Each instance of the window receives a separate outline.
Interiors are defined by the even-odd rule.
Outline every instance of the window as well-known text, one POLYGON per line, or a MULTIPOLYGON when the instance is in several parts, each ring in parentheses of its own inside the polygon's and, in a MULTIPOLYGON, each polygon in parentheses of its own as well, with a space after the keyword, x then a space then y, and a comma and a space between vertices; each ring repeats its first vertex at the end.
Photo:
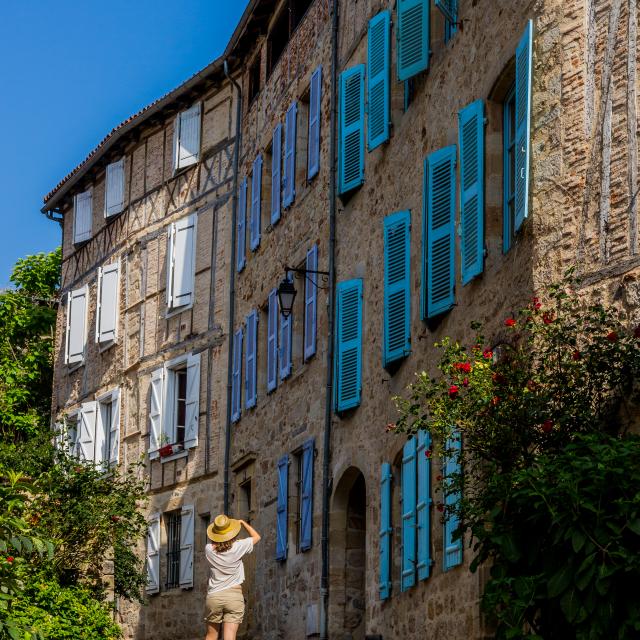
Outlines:
POLYGON ((176 118, 174 125, 174 171, 190 166, 198 162, 200 150, 201 116, 201 105, 198 103, 191 108, 180 113, 176 118))
POLYGON ((339 195, 344 195, 364 184, 364 81, 365 69, 364 65, 358 65, 343 72, 340 76, 339 107, 338 183, 338 189, 339 195))
POLYGON ((241 519, 242 519, 250 523, 253 515, 252 488, 252 479, 250 478, 239 485, 239 512, 241 519))
MULTIPOLYGON (((315 355, 317 342, 317 294, 318 290, 317 283, 318 274, 314 273, 307 273, 305 278, 304 297, 304 360, 306 361, 315 355)), ((314 244, 307 253, 305 267, 307 271, 318 271, 318 245, 314 244)))
POLYGON ((95 463, 105 469, 117 465, 119 461, 120 427, 120 391, 116 389, 98 398, 97 405, 95 447, 95 463))
POLYGON ((104 212, 105 219, 122 212, 124 205, 124 157, 116 162, 109 164, 106 169, 105 201, 104 212))
POLYGON ((164 514, 164 520, 167 544, 166 551, 166 578, 165 585, 166 589, 179 588, 193 588, 193 558, 195 510, 193 505, 185 505, 181 509, 164 514))
POLYGON ((167 534, 166 567, 167 574, 165 585, 167 589, 176 588, 179 586, 180 565, 180 545, 181 513, 179 511, 169 513, 164 516, 167 534))
POLYGON ((156 513, 151 515, 148 521, 147 539, 146 562, 147 580, 146 593, 149 595, 158 593, 160 589, 160 514, 156 513))
POLYGON ((261 90, 261 56, 258 55, 249 68, 249 84, 248 99, 250 105, 261 90))
POLYGON ((296 192, 296 154, 297 122, 298 104, 295 100, 286 111, 285 126, 284 160, 283 167, 282 183, 283 191, 282 204, 284 208, 290 207, 294 203, 296 192))
POLYGON ((282 124, 278 123, 274 129, 273 133, 271 151, 271 213, 270 220, 272 225, 276 224, 280 219, 282 206, 282 124))
POLYGON ((458 25, 458 0, 435 0, 435 5, 440 11, 444 17, 445 21, 444 30, 444 39, 445 43, 448 43, 457 31, 458 25))
POLYGON ((117 324, 119 295, 119 262, 114 263, 98 269, 98 275, 97 304, 96 317, 96 342, 100 345, 109 346, 115 342, 117 335, 117 324))
POLYGON ((267 39, 268 45, 268 61, 267 76, 270 76, 281 57, 294 31, 304 18, 313 0, 286 0, 285 5, 277 18, 270 31, 267 39))
POLYGON ((198 440, 200 380, 200 354, 188 354, 172 360, 165 366, 154 371, 151 376, 149 413, 150 429, 150 443, 149 452, 150 458, 165 457, 197 446, 198 440))
POLYGON ((280 458, 277 465, 278 484, 277 489, 276 526, 276 560, 282 561, 287 558, 288 544, 288 478, 289 458, 288 454, 280 458))
POLYGON ((247 342, 246 347, 245 372, 245 406, 247 409, 255 407, 257 403, 257 350, 258 328, 258 314, 256 310, 252 310, 246 318, 246 338, 247 342))
POLYGON ((279 319, 280 315, 276 287, 270 291, 268 298, 267 315, 267 384, 266 390, 269 394, 277 388, 278 339, 279 319))
POLYGON ((379 557, 380 561, 379 570, 379 592, 381 600, 385 600, 390 597, 392 584, 391 573, 392 562, 391 547, 393 529, 392 524, 391 499, 392 493, 392 473, 391 466, 388 462, 382 463, 380 485, 380 518, 379 537, 380 553, 379 557))
POLYGON ((75 245, 89 240, 92 235, 92 206, 93 190, 91 189, 81 193, 74 195, 74 226, 73 235, 75 245))
POLYGON ((511 248, 515 235, 515 178, 516 164, 515 141, 515 83, 509 91, 503 105, 503 146, 504 168, 503 179, 504 201, 503 230, 503 249, 505 253, 511 248))
POLYGON ((88 296, 88 285, 67 294, 66 334, 65 345, 65 363, 68 365, 79 365, 84 363, 86 340, 86 336, 88 296))
POLYGON ((171 224, 169 229, 167 259, 167 304, 169 310, 183 310, 193 304, 194 293, 195 267, 196 235, 197 215, 193 214, 171 224))

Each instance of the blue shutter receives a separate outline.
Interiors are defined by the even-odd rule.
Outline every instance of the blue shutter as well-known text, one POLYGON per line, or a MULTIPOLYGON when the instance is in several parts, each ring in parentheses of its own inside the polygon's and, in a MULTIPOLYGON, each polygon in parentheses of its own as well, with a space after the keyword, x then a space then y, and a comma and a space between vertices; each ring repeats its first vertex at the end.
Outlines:
POLYGON ((390 11, 384 10, 369 21, 368 36, 368 78, 367 82, 368 114, 368 151, 372 150, 389 139, 390 119, 390 11))
POLYGON ((276 543, 276 559, 281 561, 287 559, 288 541, 288 478, 289 456, 285 454, 278 462, 278 480, 277 503, 276 543))
POLYGON ((455 176, 456 146, 451 146, 439 150, 429 155, 425 161, 423 212, 423 274, 423 289, 422 293, 423 319, 434 317, 449 310, 454 304, 454 287, 455 271, 454 262, 455 240, 454 234, 455 216, 455 197, 456 183, 455 176))
POLYGON ((291 375, 292 367, 292 339, 293 317, 292 313, 286 317, 280 313, 280 332, 279 347, 280 379, 283 380, 291 375))
POLYGON ((392 584, 391 579, 391 539, 392 533, 391 508, 391 488, 392 476, 391 465, 386 462, 382 464, 381 472, 380 491, 380 530, 379 537, 380 553, 379 576, 379 591, 381 600, 385 600, 390 597, 392 584))
POLYGON ((339 182, 338 193, 342 195, 362 185, 364 181, 364 79, 365 69, 364 65, 358 65, 343 72, 340 76, 339 117, 340 121, 339 140, 338 178, 339 182))
POLYGON ((362 280, 356 279, 339 283, 337 287, 336 382, 335 390, 336 410, 340 412, 356 407, 360 404, 361 398, 362 324, 362 280))
POLYGON ((297 127, 297 102, 294 101, 287 110, 285 122, 285 145, 284 164, 283 187, 283 207, 287 208, 292 205, 295 198, 296 147, 297 127))
POLYGON ((250 245, 251 251, 255 251, 260 246, 261 232, 261 208, 262 174, 262 156, 258 155, 254 161, 252 173, 251 211, 250 220, 250 245))
POLYGON ((309 439, 303 444, 302 459, 302 477, 300 515, 301 520, 300 525, 300 548, 302 552, 311 549, 312 543, 313 513, 313 484, 315 443, 314 439, 309 439))
POLYGON ((427 69, 429 65, 430 43, 430 30, 429 20, 430 0, 398 0, 397 9, 396 43, 398 80, 406 80, 427 69))
POLYGON ((461 434, 460 430, 455 430, 447 441, 444 462, 445 502, 446 509, 444 527, 444 570, 446 571, 462 563, 463 550, 461 538, 453 539, 455 533, 459 525, 459 517, 456 511, 462 496, 460 491, 447 491, 447 483, 451 481, 459 482, 461 471, 461 434), (449 510, 454 509, 454 514, 449 510))
POLYGON ((470 104, 459 112, 460 179, 461 257, 461 267, 462 285, 466 284, 473 278, 482 273, 484 260, 484 105, 481 99, 470 104))
POLYGON ((282 157, 282 125, 279 123, 274 129, 272 141, 272 167, 271 200, 271 224, 277 223, 281 216, 281 179, 282 157))
MULTIPOLYGON (((313 273, 307 273, 305 280, 305 305, 304 328, 304 359, 307 360, 313 356, 316 352, 317 314, 317 274, 313 273)), ((318 247, 315 243, 307 253, 305 267, 307 271, 317 271, 318 267, 318 247)))
POLYGON ((276 389, 277 385, 278 341, 278 319, 279 315, 277 293, 277 289, 273 289, 269 294, 268 299, 267 356, 267 394, 276 389))
POLYGON ((417 500, 416 495, 417 472, 416 455, 416 439, 412 438, 404 445, 402 463, 402 559, 401 590, 405 591, 416 584, 416 528, 417 524, 416 515, 417 500))
POLYGON ((236 258, 237 262, 237 271, 241 273, 246 263, 246 216, 247 194, 247 179, 245 178, 241 181, 238 199, 237 224, 237 254, 236 258))
POLYGON ((423 580, 429 577, 431 564, 430 551, 430 513, 431 503, 430 480, 430 459, 425 455, 431 444, 429 432, 422 430, 417 433, 417 503, 416 511, 417 515, 417 573, 418 580, 423 580))
POLYGON ((386 217, 384 221, 384 291, 383 366, 387 366, 391 363, 408 355, 411 349, 410 342, 410 211, 401 211, 386 217))
POLYGON ((232 386, 232 398, 231 402, 232 408, 232 414, 231 416, 232 422, 237 422, 240 418, 241 414, 242 366, 242 353, 243 331, 241 327, 234 333, 233 342, 232 386))
POLYGON ((257 375, 256 364, 257 348, 257 330, 258 318, 256 310, 252 310, 246 318, 247 344, 246 348, 245 379, 245 405, 247 409, 255 406, 257 399, 257 375))
POLYGON ((516 158, 515 175, 515 233, 519 230, 524 220, 528 216, 529 194, 530 148, 530 131, 532 91, 532 56, 533 22, 530 20, 516 50, 516 92, 515 96, 516 108, 516 127, 515 154, 516 158))
POLYGON ((309 121, 308 142, 307 177, 309 181, 318 174, 320 165, 320 137, 321 115, 322 85, 322 67, 318 66, 312 74, 310 86, 309 121))
POLYGON ((435 5, 441 12, 445 18, 445 44, 449 41, 457 31, 458 21, 458 0, 435 0, 435 5))

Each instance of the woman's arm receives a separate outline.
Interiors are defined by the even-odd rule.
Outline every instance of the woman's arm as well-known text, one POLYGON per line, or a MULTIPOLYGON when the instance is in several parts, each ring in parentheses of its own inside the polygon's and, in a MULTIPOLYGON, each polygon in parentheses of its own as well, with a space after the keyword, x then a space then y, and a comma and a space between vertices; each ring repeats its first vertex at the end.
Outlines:
POLYGON ((248 533, 252 540, 254 545, 258 543, 261 539, 260 535, 251 525, 241 519, 240 522, 244 527, 248 533))

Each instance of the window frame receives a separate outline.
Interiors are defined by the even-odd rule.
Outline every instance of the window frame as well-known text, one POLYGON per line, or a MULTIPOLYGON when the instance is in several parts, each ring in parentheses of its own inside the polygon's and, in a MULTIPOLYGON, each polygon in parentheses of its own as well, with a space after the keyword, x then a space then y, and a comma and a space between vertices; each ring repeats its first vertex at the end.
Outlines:
POLYGON ((507 254, 515 242, 515 182, 516 160, 516 139, 515 112, 516 106, 515 79, 508 89, 502 103, 503 145, 502 143, 503 161, 503 254, 507 254))
POLYGON ((188 372, 187 374, 189 353, 186 353, 166 363, 165 367, 164 396, 165 394, 163 412, 165 416, 162 423, 161 438, 161 448, 164 444, 179 445, 183 451, 187 451, 184 447, 185 442, 186 424, 182 425, 183 435, 181 442, 178 438, 179 433, 178 416, 178 400, 179 387, 176 374, 184 372, 185 386, 185 418, 186 416, 186 410, 188 387, 188 372), (163 438, 167 438, 167 443, 162 443, 163 438), (168 426, 171 430, 167 431, 168 426))
POLYGON ((166 532, 165 567, 165 590, 176 589, 180 588, 180 576, 181 542, 182 510, 180 508, 163 513, 162 516, 166 532))

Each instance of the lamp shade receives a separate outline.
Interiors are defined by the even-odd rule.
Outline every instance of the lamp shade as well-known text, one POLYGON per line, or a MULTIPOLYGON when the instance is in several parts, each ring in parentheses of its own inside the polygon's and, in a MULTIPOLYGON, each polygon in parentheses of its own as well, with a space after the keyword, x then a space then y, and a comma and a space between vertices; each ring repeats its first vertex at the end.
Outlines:
POLYGON ((277 291, 278 300, 281 314, 285 317, 289 317, 292 311, 295 298, 297 293, 293 282, 287 277, 285 277, 280 284, 277 291))

